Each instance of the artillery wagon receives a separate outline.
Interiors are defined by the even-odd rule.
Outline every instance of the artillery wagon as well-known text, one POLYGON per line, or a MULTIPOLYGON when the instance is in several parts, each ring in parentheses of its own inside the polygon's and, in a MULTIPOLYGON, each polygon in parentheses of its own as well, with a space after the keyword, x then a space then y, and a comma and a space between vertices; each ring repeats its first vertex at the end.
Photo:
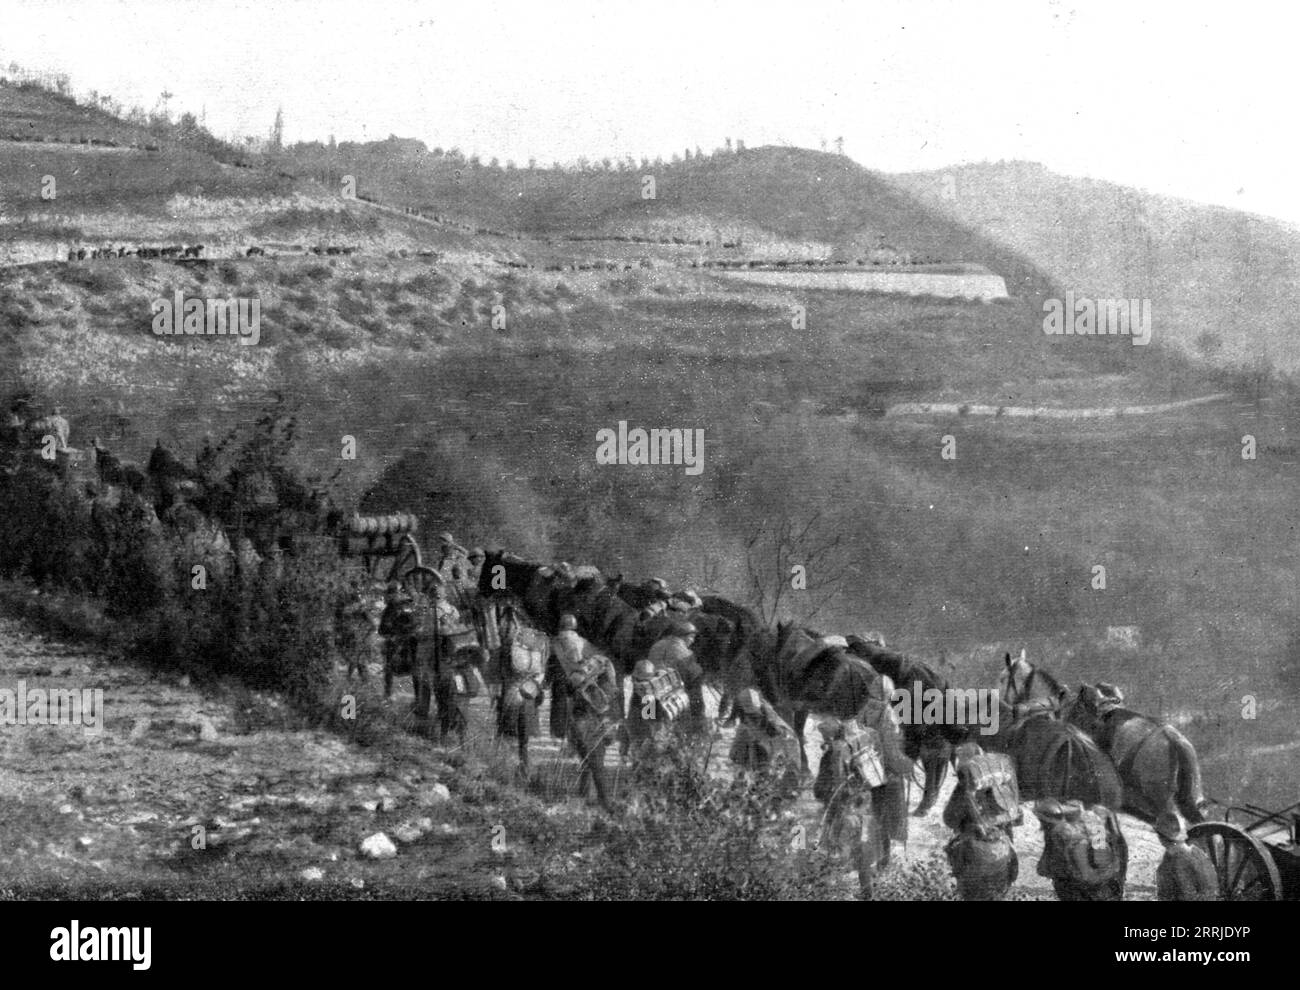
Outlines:
POLYGON ((462 616, 460 622, 449 622, 429 600, 435 587, 444 583, 444 577, 435 569, 424 564, 415 534, 419 524, 416 515, 403 512, 388 515, 366 516, 356 514, 346 521, 339 534, 341 556, 359 558, 364 571, 375 581, 398 582, 405 594, 396 608, 387 608, 379 633, 386 638, 385 659, 386 695, 394 675, 410 673, 414 680, 417 713, 428 715, 434 679, 445 663, 449 664, 455 692, 476 693, 476 684, 482 683, 477 664, 482 658, 481 646, 491 646, 491 635, 485 635, 480 615, 462 616))
POLYGON ((400 512, 393 514, 364 516, 356 513, 346 521, 339 536, 341 556, 359 557, 365 573, 375 580, 398 581, 406 590, 427 593, 441 578, 434 569, 424 565, 419 545, 414 535, 418 528, 418 517, 411 513, 400 512), (386 575, 381 573, 384 560, 391 560, 386 575))
POLYGON ((1271 811, 1249 804, 1226 806, 1224 820, 1199 823, 1188 828, 1188 841, 1207 853, 1219 878, 1220 896, 1226 901, 1269 900, 1300 901, 1300 802, 1279 811, 1271 811))

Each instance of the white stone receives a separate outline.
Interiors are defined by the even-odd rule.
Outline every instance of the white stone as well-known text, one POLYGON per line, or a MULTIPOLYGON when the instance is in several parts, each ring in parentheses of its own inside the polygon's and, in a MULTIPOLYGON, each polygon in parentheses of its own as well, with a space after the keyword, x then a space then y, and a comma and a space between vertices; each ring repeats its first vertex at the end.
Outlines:
POLYGON ((385 859, 397 857, 397 847, 387 835, 379 831, 363 840, 360 847, 362 854, 371 859, 385 859))

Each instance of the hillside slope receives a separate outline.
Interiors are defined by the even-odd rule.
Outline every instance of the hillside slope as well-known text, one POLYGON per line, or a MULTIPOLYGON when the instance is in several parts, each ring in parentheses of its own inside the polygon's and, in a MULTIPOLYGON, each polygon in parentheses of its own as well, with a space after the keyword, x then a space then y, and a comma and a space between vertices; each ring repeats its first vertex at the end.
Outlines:
POLYGON ((1294 288, 1300 280, 1300 229, 1274 219, 1167 197, 1107 182, 1059 175, 1033 163, 978 164, 892 177, 896 187, 946 215, 976 229, 1005 248, 1020 253, 1064 288, 1094 298, 1139 297, 1153 300, 1153 333, 1217 361, 1248 364, 1265 357, 1281 369, 1300 369, 1300 324, 1295 315, 1294 288))
POLYGON ((321 176, 355 175, 360 189, 385 201, 444 212, 540 237, 575 235, 647 235, 711 239, 715 254, 723 242, 741 241, 735 256, 753 256, 781 244, 818 245, 823 253, 848 258, 863 257, 882 244, 937 260, 975 262, 1005 276, 1012 295, 1048 295, 1051 283, 1013 252, 923 204, 876 174, 841 156, 793 148, 766 147, 625 171, 494 168, 428 152, 420 144, 391 139, 366 145, 300 146, 293 156, 303 173, 321 176), (655 178, 655 199, 643 198, 645 176, 655 178))

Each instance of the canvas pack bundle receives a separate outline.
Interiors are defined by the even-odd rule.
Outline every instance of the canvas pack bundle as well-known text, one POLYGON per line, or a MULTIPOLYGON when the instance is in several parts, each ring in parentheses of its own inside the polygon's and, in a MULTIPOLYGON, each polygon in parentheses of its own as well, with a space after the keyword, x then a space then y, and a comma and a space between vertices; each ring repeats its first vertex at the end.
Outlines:
POLYGON ((518 676, 540 678, 544 675, 549 646, 549 641, 545 634, 533 629, 520 628, 516 633, 511 644, 510 653, 511 670, 518 676))
POLYGON ((857 776, 871 789, 885 784, 886 777, 879 735, 875 729, 861 727, 849 722, 845 727, 845 740, 848 750, 848 761, 852 772, 857 776))
POLYGON ((1014 823, 1021 819, 1020 804, 1016 774, 1011 760, 1003 754, 981 754, 961 762, 958 768, 959 783, 967 790, 977 811, 982 824, 994 826, 1014 823))
POLYGON ((653 694, 663 718, 670 721, 679 718, 689 710, 689 699, 679 673, 672 669, 664 669, 655 674, 648 682, 648 693, 653 694))
POLYGON ((584 657, 576 663, 564 665, 570 686, 576 695, 580 696, 593 711, 600 713, 607 711, 612 703, 612 683, 604 685, 603 681, 613 681, 606 675, 611 663, 602 655, 593 653, 584 657))

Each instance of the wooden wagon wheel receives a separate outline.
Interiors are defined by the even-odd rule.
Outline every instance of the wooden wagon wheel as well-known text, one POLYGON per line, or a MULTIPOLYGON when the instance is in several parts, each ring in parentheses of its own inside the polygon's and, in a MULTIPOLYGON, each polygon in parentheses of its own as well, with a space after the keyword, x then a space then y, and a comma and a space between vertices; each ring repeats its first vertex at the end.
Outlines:
POLYGON ((426 595, 430 594, 435 587, 444 583, 442 576, 435 569, 420 565, 412 568, 404 573, 400 579, 403 587, 408 591, 415 591, 426 595))
POLYGON ((1282 899, 1282 885, 1279 873, 1268 848, 1252 835, 1226 822, 1202 822, 1188 829, 1188 841, 1205 852, 1213 864, 1218 877, 1221 897, 1226 901, 1273 901, 1282 899))
POLYGON ((424 567, 418 543, 410 534, 406 532, 398 542, 398 548, 389 571, 388 580, 404 580, 405 575, 411 570, 417 570, 424 567))

